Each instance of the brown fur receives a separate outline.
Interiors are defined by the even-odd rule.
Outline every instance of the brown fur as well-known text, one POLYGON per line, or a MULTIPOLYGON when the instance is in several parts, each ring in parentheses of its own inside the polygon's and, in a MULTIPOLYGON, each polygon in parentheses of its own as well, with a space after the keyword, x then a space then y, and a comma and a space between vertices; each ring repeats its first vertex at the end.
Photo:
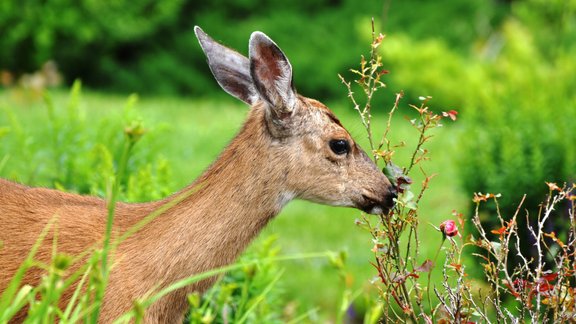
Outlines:
MULTIPOLYGON (((283 117, 281 125, 268 103, 259 99, 253 106, 241 131, 202 176, 179 193, 161 201, 139 204, 118 203, 114 223, 114 233, 121 233, 150 213, 185 193, 187 197, 167 210, 120 245, 113 255, 113 264, 100 317, 101 323, 109 323, 131 308, 133 300, 145 295, 155 288, 165 287, 180 279, 232 263, 248 244, 260 231, 290 200, 298 198, 336 206, 347 206, 380 211, 390 207, 393 190, 389 182, 351 138, 329 109, 317 101, 296 95, 296 103, 289 118, 283 117), (344 139, 350 142, 352 151, 344 156, 334 154, 327 143, 333 139, 344 139)), ((105 200, 46 189, 28 187, 0 179, 0 241, 4 244, 0 251, 0 292, 4 291, 8 283, 49 220, 56 217, 58 251, 73 255, 77 255, 102 241, 106 219, 106 205, 105 200)), ((209 279, 177 291, 161 299, 146 311, 145 320, 150 323, 175 323, 181 321, 187 309, 186 294, 195 291, 205 291, 215 280, 209 279)), ((52 250, 52 234, 47 237, 36 258, 49 263, 52 250)), ((36 285, 43 272, 35 267, 25 278, 25 284, 36 285)), ((68 294, 63 297, 65 302, 70 298, 68 294)))

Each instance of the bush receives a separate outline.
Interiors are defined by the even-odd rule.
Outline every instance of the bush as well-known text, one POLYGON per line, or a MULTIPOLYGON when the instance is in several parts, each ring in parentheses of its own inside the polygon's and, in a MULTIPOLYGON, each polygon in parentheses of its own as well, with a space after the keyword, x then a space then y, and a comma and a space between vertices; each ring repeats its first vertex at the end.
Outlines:
POLYGON ((87 0, 77 1, 72 4, 67 1, 50 0, 46 1, 18 1, 8 0, 0 3, 0 27, 3 31, 0 46, 3 50, 0 54, 1 68, 11 70, 17 73, 34 71, 47 61, 53 59, 57 61, 68 78, 83 77, 100 73, 101 64, 103 59, 110 56, 119 61, 127 61, 134 52, 140 50, 142 42, 158 34, 159 30, 173 22, 183 6, 183 0, 175 0, 159 3, 148 0, 103 2, 87 0))
POLYGON ((501 54, 491 63, 480 66, 478 70, 478 96, 470 99, 466 118, 469 123, 462 140, 465 150, 469 153, 462 156, 461 163, 464 176, 465 186, 470 192, 475 185, 476 191, 507 192, 513 196, 502 201, 506 205, 514 205, 525 192, 528 196, 527 202, 533 211, 536 206, 537 197, 545 193, 545 189, 538 185, 550 180, 559 182, 574 180, 576 167, 576 153, 572 141, 576 127, 576 95, 572 90, 576 87, 576 83, 571 76, 576 72, 576 64, 568 59, 576 54, 576 45, 571 52, 560 54, 551 60, 547 61, 531 40, 527 30, 517 22, 512 21, 504 26, 502 35, 506 45, 501 54))
MULTIPOLYGON (((382 41, 383 36, 376 37, 374 31, 370 58, 362 58, 360 68, 352 71, 357 75, 353 82, 342 80, 367 132, 375 163, 382 161, 384 174, 399 189, 395 207, 383 214, 376 216, 365 215, 355 223, 368 232, 373 244, 374 259, 371 263, 375 269, 375 277, 371 282, 377 289, 380 299, 371 301, 370 313, 366 314, 364 321, 443 323, 498 322, 572 322, 576 313, 574 301, 575 296, 574 247, 576 240, 575 195, 576 185, 559 185, 549 182, 548 187, 537 201, 546 197, 537 210, 523 211, 525 198, 518 204, 503 205, 500 194, 474 194, 475 209, 468 221, 463 214, 453 210, 453 219, 448 219, 434 226, 437 231, 438 250, 434 259, 422 259, 420 237, 433 237, 429 231, 420 232, 420 217, 424 212, 420 200, 434 184, 424 162, 429 158, 428 143, 432 136, 429 131, 440 126, 443 121, 457 119, 457 111, 435 113, 428 105, 429 97, 421 96, 419 105, 408 105, 417 112, 416 118, 406 118, 420 136, 418 142, 411 152, 411 159, 402 168, 393 164, 391 158, 407 145, 403 143, 396 145, 389 138, 393 116, 401 107, 402 92, 397 95, 380 142, 375 141, 380 134, 373 132, 371 121, 371 100, 376 91, 384 87, 381 77, 384 73, 381 57, 375 53, 382 41), (476 282, 472 279, 466 258, 470 255, 476 258, 473 269, 481 273, 487 284, 476 282), (565 217, 562 238, 549 228, 548 221, 565 217), (491 219, 483 220, 480 213, 488 201, 493 202, 491 219), (419 171, 425 178, 418 188, 408 176, 412 176, 419 171), (474 227, 475 235, 463 235, 460 231, 470 224, 474 227), (439 266, 442 273, 441 281, 432 281, 432 273, 439 266), (524 217, 530 218, 533 223, 521 225, 524 217), (359 106, 357 97, 364 97, 366 103, 359 106), (445 257, 436 263, 442 251, 445 257), (526 254, 521 247, 531 247, 526 254), (352 92, 353 83, 360 87, 352 92), (523 233, 530 233, 529 241, 523 233)), ((514 157, 525 152, 508 150, 504 144, 502 152, 514 157)), ((508 131, 506 135, 520 137, 524 132, 508 131)), ((478 145, 478 138, 467 134, 469 142, 478 145)), ((520 175, 531 174, 527 169, 514 169, 520 175)), ((541 163, 544 158, 533 158, 541 163)))
MULTIPOLYGON (((503 46, 501 53, 490 62, 478 64, 475 83, 478 90, 477 95, 468 99, 466 122, 460 141, 462 148, 460 167, 466 192, 485 192, 504 193, 501 202, 504 215, 511 215, 525 193, 526 199, 522 207, 535 216, 539 211, 541 198, 547 194, 547 188, 543 184, 547 181, 562 183, 576 181, 576 150, 573 143, 576 127, 576 95, 573 90, 576 86, 573 76, 576 71, 576 63, 571 59, 576 53, 576 41, 569 47, 556 47, 558 51, 550 50, 554 43, 546 47, 538 47, 538 42, 525 24, 515 19, 511 19, 503 26, 501 35, 503 46)), ((550 220, 547 226, 566 239, 567 215, 550 220)), ((518 235, 529 243, 534 239, 525 226, 527 220, 523 216, 519 220, 521 230, 518 235)), ((527 243, 523 248, 525 253, 531 249, 527 243)), ((531 217, 530 224, 536 221, 531 217)))
MULTIPOLYGON (((573 76, 576 71, 576 41, 574 30, 576 19, 576 8, 573 2, 554 2, 544 5, 542 1, 533 0, 512 3, 510 15, 503 19, 501 25, 478 38, 468 55, 463 55, 443 41, 435 40, 416 41, 404 36, 392 37, 384 46, 385 61, 395 66, 391 77, 395 83, 410 89, 409 97, 433 93, 435 101, 445 107, 455 107, 461 112, 462 128, 457 141, 457 156, 463 189, 470 195, 476 192, 504 193, 500 200, 504 215, 512 215, 523 196, 527 195, 522 208, 528 209, 533 216, 537 214, 541 198, 547 194, 546 181, 561 183, 574 181, 576 177, 576 151, 574 144, 576 125, 576 82, 573 76)), ((549 225, 563 232, 564 220, 556 220, 549 225)), ((529 236, 525 229, 525 218, 521 217, 521 235, 525 240, 529 236)))

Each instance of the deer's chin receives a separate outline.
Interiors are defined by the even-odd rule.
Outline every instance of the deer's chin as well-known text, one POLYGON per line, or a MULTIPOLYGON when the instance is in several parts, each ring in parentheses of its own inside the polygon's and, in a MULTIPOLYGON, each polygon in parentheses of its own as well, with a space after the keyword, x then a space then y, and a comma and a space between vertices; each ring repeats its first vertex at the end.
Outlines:
POLYGON ((380 206, 369 206, 361 209, 366 213, 375 215, 386 214, 388 213, 388 210, 380 206))
POLYGON ((362 203, 357 204, 356 208, 360 209, 366 213, 375 215, 386 214, 394 207, 394 201, 392 200, 388 201, 388 203, 385 203, 365 195, 362 195, 362 203))
POLYGON ((360 208, 363 212, 370 214, 377 215, 388 214, 390 209, 386 207, 380 206, 382 205, 373 204, 371 205, 364 206, 360 208))

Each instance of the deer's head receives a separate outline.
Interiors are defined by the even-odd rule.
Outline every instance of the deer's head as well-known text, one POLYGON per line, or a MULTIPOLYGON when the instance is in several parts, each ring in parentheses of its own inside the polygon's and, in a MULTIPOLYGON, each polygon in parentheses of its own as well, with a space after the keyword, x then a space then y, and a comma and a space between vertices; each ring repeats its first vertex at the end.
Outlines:
POLYGON ((360 147, 355 142, 333 113, 323 104, 315 100, 297 94, 293 85, 292 68, 286 56, 271 39, 261 32, 255 32, 251 35, 249 43, 249 58, 216 42, 197 26, 194 31, 208 59, 208 63, 213 74, 220 85, 226 92, 250 105, 255 109, 263 110, 263 124, 273 146, 283 164, 286 186, 294 197, 329 205, 353 207, 375 214, 386 212, 393 207, 396 191, 394 187, 360 147))

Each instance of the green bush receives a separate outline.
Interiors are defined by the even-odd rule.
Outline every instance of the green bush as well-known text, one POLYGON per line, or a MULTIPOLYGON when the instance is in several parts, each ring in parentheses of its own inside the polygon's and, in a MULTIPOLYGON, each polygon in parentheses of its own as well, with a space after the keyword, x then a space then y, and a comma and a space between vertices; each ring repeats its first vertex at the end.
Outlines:
POLYGON ((479 191, 507 194, 501 199, 501 204, 514 210, 523 194, 528 194, 524 207, 535 211, 541 198, 547 191, 544 181, 559 182, 574 181, 576 176, 576 151, 574 144, 576 125, 576 83, 573 77, 576 72, 576 63, 568 58, 576 56, 576 45, 571 51, 546 61, 543 53, 536 48, 527 30, 517 22, 511 21, 504 26, 502 36, 506 44, 501 54, 490 63, 479 65, 476 83, 478 89, 476 98, 469 98, 465 117, 468 125, 461 137, 463 152, 460 159, 464 185, 468 192, 479 191))
POLYGON ((515 208, 523 194, 527 194, 526 205, 533 209, 547 190, 544 181, 572 181, 576 176, 576 152, 574 145, 576 122, 576 80, 573 76, 576 71, 576 40, 573 35, 576 7, 573 2, 571 7, 560 1, 537 14, 533 12, 543 4, 538 1, 527 1, 514 5, 512 13, 501 26, 477 41, 468 56, 452 49, 446 42, 435 39, 420 41, 401 35, 391 37, 385 44, 383 50, 386 64, 393 67, 390 81, 406 88, 409 96, 434 94, 434 99, 447 108, 460 110, 464 128, 460 134, 458 156, 464 187, 469 194, 481 191, 507 193, 500 201, 502 205, 515 208), (551 17, 560 17, 562 23, 551 22, 551 17), (565 7, 566 12, 558 12, 565 7))
POLYGON ((123 57, 141 49, 141 43, 158 34, 159 30, 174 22, 183 5, 183 0, 160 2, 147 0, 133 1, 98 1, 88 0, 74 1, 50 0, 46 1, 28 0, 24 1, 8 0, 0 2, 0 28, 3 32, 0 41, 0 57, 1 67, 16 72, 31 72, 37 69, 45 62, 52 59, 56 60, 67 76, 73 78, 79 75, 83 77, 101 72, 100 67, 103 59, 111 56, 120 61, 126 61, 130 57, 123 57))
MULTIPOLYGON (((537 215, 540 202, 549 191, 544 182, 572 182, 576 180, 576 91, 576 60, 576 32, 576 1, 545 2, 536 0, 514 2, 511 6, 511 13, 495 28, 473 41, 468 54, 454 49, 445 41, 434 39, 418 41, 403 35, 394 36, 384 44, 383 52, 386 64, 392 67, 391 81, 408 90, 407 95, 412 97, 433 94, 435 101, 448 109, 458 109, 461 118, 459 138, 455 140, 453 153, 458 162, 463 187, 470 197, 475 192, 503 193, 499 201, 504 215, 513 215, 524 194, 526 198, 521 210, 527 209, 531 215, 537 215)), ((564 232, 564 220, 558 219, 550 223, 549 229, 564 232)), ((528 232, 524 232, 522 239, 527 249, 531 244, 528 232)), ((486 220, 489 225, 493 209, 486 220)), ((522 224, 526 217, 518 217, 522 224)), ((494 228, 501 227, 494 221, 494 228)))

